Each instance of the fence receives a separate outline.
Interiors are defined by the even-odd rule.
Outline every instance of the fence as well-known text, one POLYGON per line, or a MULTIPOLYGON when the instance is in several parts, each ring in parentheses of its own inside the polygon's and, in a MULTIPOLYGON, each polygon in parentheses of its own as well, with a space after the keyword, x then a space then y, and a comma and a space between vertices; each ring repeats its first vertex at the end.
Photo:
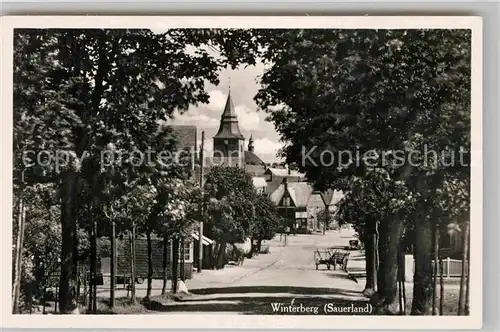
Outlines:
MULTIPOLYGON (((44 276, 43 284, 42 307, 42 313, 50 312, 57 313, 58 311, 59 288, 60 272, 58 271, 53 271, 44 276)), ((88 284, 89 282, 88 276, 88 272, 86 268, 78 269, 77 276, 76 296, 78 304, 85 304, 88 296, 89 288, 88 284)))
MULTIPOLYGON (((438 262, 438 275, 441 275, 441 268, 443 276, 448 278, 453 277, 460 277, 462 272, 462 260, 450 259, 449 257, 447 258, 442 260, 438 262)), ((465 270, 465 276, 467 276, 468 270, 468 263, 466 260, 465 265, 466 263, 465 270)), ((432 266, 434 266, 434 260, 432 260, 432 266)))

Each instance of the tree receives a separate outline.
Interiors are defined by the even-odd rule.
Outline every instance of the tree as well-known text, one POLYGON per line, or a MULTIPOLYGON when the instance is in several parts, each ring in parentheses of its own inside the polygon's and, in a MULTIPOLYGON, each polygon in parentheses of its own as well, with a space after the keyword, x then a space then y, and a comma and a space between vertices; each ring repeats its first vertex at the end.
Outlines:
POLYGON ((249 236, 251 226, 254 220, 255 210, 253 203, 256 194, 250 176, 241 169, 237 167, 215 166, 207 175, 205 184, 206 214, 207 218, 206 227, 206 234, 217 242, 219 247, 215 250, 216 258, 216 267, 221 269, 224 265, 224 260, 226 244, 233 244, 237 242, 242 242, 244 238, 249 236))
MULTIPOLYGON (((163 224, 164 243, 167 244, 170 240, 172 244, 172 286, 174 294, 177 290, 177 284, 179 275, 178 267, 179 259, 184 260, 184 258, 179 256, 179 247, 185 238, 189 236, 194 226, 195 222, 199 221, 199 208, 201 193, 201 189, 194 181, 185 181, 177 180, 168 185, 164 190, 163 195, 167 194, 169 197, 167 205, 163 208, 161 216, 165 222, 163 224)), ((165 264, 164 274, 164 290, 166 286, 166 266, 165 264)))
MULTIPOLYGON (((43 291, 46 286, 47 276, 55 272, 58 268, 57 263, 60 251, 60 227, 58 220, 60 214, 60 210, 57 204, 58 199, 53 185, 49 184, 39 184, 30 186, 24 188, 24 219, 25 224, 24 245, 22 245, 21 268, 17 268, 16 272, 20 274, 19 286, 18 310, 20 306, 29 307, 43 300, 43 291), (26 303, 19 303, 20 297, 24 299, 26 303)), ((16 213, 13 219, 17 219, 19 212, 16 213)), ((16 230, 17 224, 12 228, 16 230)))
POLYGON ((324 235, 327 227, 333 220, 333 216, 331 212, 327 210, 329 209, 327 208, 323 208, 318 214, 318 222, 323 225, 323 233, 324 235))
MULTIPOLYGON (((255 98, 261 108, 266 110, 287 145, 283 152, 288 162, 296 162, 320 191, 344 185, 349 189, 358 179, 363 182, 374 174, 378 176, 377 187, 381 200, 391 204, 384 208, 384 218, 378 219, 380 263, 378 279, 377 310, 387 313, 397 313, 397 261, 400 238, 404 231, 405 217, 412 210, 414 201, 418 203, 417 210, 427 211, 429 205, 422 203, 434 198, 422 184, 440 188, 446 173, 457 179, 466 178, 467 168, 456 164, 450 167, 439 165, 428 166, 420 160, 405 162, 414 152, 426 150, 458 154, 461 149, 468 151, 469 146, 470 112, 469 102, 470 90, 470 33, 465 30, 336 30, 328 31, 308 30, 277 31, 262 56, 272 64, 261 80, 263 87, 255 98)), ((416 240, 415 253, 416 264, 414 305, 431 302, 426 289, 430 284, 430 261, 425 253, 432 252, 432 243, 416 240)), ((409 221, 415 224, 417 239, 422 239, 431 225, 423 215, 422 219, 409 221)), ((425 313, 415 307, 414 313, 425 313)), ((262 39, 269 38, 264 32, 262 39)), ((379 208, 385 205, 373 204, 379 208)))
POLYGON ((363 293, 370 296, 376 292, 377 273, 378 269, 377 256, 378 248, 375 234, 373 231, 373 224, 376 224, 376 219, 369 215, 370 209, 366 206, 370 203, 366 194, 366 192, 362 192, 366 195, 357 195, 356 197, 351 193, 349 193, 343 197, 339 204, 340 208, 338 216, 340 224, 352 223, 359 237, 360 241, 364 243, 365 250, 366 274, 366 284, 363 293))
MULTIPOLYGON (((103 219, 98 209, 86 206, 109 174, 101 171, 105 147, 112 142, 120 152, 146 152, 148 138, 156 132, 159 121, 166 120, 177 110, 186 110, 189 105, 208 101, 208 95, 204 89, 205 81, 218 84, 217 71, 229 65, 234 67, 243 61, 250 63, 254 61, 252 56, 235 54, 233 46, 240 36, 233 31, 213 30, 169 30, 159 35, 147 30, 110 30, 96 29, 82 30, 46 29, 42 30, 15 30, 14 80, 15 116, 14 148, 17 152, 14 164, 16 181, 20 180, 25 164, 33 165, 33 174, 38 176, 34 181, 56 183, 61 197, 61 249, 60 308, 63 313, 70 313, 76 305, 77 269, 76 245, 78 238, 77 220, 83 209, 90 213, 83 221, 92 223, 88 230, 99 228, 98 220, 103 219), (212 56, 204 45, 219 45, 220 57, 212 56), (76 200, 83 187, 87 187, 88 199, 76 200), (37 159, 41 151, 49 152, 44 159, 45 168, 37 159), (195 53, 186 51, 188 44, 196 47, 195 53), (23 154, 29 150, 33 152, 23 160, 23 154)), ((91 204, 102 205, 96 196, 91 204)))
MULTIPOLYGON (((263 240, 269 240, 273 238, 282 222, 280 221, 282 217, 277 208, 277 207, 266 194, 256 194, 253 202, 254 210, 254 219, 250 226, 249 234, 252 239, 257 241, 257 251, 261 251, 261 244, 263 240)), ((254 249, 252 245, 252 250, 254 249)))

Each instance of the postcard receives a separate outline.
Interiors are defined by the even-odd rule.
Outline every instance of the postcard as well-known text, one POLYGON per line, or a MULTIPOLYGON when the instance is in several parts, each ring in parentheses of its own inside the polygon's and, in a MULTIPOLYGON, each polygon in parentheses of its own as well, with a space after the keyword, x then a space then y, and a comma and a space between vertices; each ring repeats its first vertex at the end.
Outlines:
POLYGON ((40 328, 83 327, 117 328, 386 329, 479 329, 482 322, 482 20, 478 17, 239 17, 13 16, 2 18, 2 133, 8 162, 1 165, 4 181, 2 205, 10 221, 2 225, 2 324, 6 327, 40 328))

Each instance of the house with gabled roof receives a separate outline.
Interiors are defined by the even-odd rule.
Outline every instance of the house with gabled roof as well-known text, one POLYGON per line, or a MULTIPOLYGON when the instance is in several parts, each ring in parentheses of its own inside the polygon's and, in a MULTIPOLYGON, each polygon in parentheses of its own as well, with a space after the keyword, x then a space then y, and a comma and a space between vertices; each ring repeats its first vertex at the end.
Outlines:
POLYGON ((286 176, 282 182, 270 195, 271 200, 277 205, 285 218, 287 218, 290 227, 297 227, 299 233, 306 233, 319 232, 323 231, 325 227, 318 218, 318 214, 325 209, 333 213, 336 209, 336 205, 340 200, 343 194, 339 191, 333 190, 324 193, 314 190, 311 184, 304 182, 289 182, 286 176))
POLYGON ((266 179, 267 183, 267 192, 270 194, 276 190, 283 182, 286 177, 288 183, 300 182, 305 181, 305 174, 299 172, 295 170, 291 170, 290 168, 282 168, 268 167, 265 171, 263 175, 266 179))

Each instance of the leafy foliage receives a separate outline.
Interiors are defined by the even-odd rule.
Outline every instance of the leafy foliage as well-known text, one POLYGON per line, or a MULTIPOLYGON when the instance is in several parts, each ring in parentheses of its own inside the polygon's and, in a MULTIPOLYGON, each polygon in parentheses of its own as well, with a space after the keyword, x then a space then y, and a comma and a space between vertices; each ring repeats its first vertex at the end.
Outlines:
POLYGON ((254 203, 254 208, 255 216, 250 228, 250 237, 257 240, 269 240, 274 237, 280 225, 284 223, 276 205, 274 204, 266 194, 256 194, 254 203))
MULTIPOLYGON (((149 30, 59 29, 15 30, 14 41, 14 176, 16 185, 25 184, 50 183, 56 186, 55 191, 60 194, 61 242, 61 262, 60 305, 62 312, 69 312, 75 304, 72 290, 75 286, 76 277, 72 271, 77 259, 74 253, 75 239, 80 238, 82 245, 86 242, 81 230, 89 231, 93 222, 97 222, 99 234, 107 234, 111 220, 118 221, 122 231, 127 229, 132 221, 141 229, 157 228, 157 219, 159 191, 162 187, 158 179, 171 176, 178 179, 176 170, 166 169, 137 160, 138 153, 145 153, 151 147, 156 151, 170 148, 172 143, 162 147, 162 142, 173 139, 168 131, 158 133, 159 123, 168 121, 175 110, 185 111, 190 105, 209 102, 204 83, 218 84, 218 70, 227 66, 237 67, 243 55, 235 53, 234 43, 245 43, 235 31, 174 29, 158 34, 149 30), (217 57, 209 49, 215 45, 221 50, 217 57), (110 155, 127 157, 109 160, 105 158, 110 155)), ((171 219, 178 212, 174 208, 164 213, 171 219)), ((85 256, 88 249, 82 248, 81 254, 85 256)), ((247 55, 248 62, 254 56, 247 55)), ((183 201, 185 193, 179 195, 183 201)))
POLYGON ((208 224, 207 234, 217 241, 228 243, 242 242, 249 233, 255 215, 255 209, 252 202, 255 196, 254 188, 250 176, 241 169, 236 167, 215 166, 207 176, 205 185, 206 209, 206 215, 208 219, 208 224))
MULTIPOLYGON (((393 240, 387 248, 387 239, 399 238, 399 225, 405 224, 407 229, 414 227, 428 227, 430 221, 447 224, 451 218, 465 218, 468 214, 469 153, 470 145, 470 31, 465 30, 294 30, 277 32, 268 42, 269 48, 262 56, 272 64, 261 80, 263 86, 255 100, 268 114, 284 141, 288 143, 283 153, 289 163, 296 163, 319 190, 335 188, 350 191, 343 204, 341 218, 355 223, 360 231, 376 222, 389 225, 383 228, 380 243, 387 253, 381 256, 389 262, 385 271, 390 281, 394 278, 395 248, 399 244, 393 240), (461 193, 451 202, 451 197, 443 194, 460 183, 461 193)), ((394 297, 395 280, 388 293, 394 297)), ((263 32, 262 39, 269 37, 263 32)), ((417 290, 414 294, 424 294, 417 290)))

